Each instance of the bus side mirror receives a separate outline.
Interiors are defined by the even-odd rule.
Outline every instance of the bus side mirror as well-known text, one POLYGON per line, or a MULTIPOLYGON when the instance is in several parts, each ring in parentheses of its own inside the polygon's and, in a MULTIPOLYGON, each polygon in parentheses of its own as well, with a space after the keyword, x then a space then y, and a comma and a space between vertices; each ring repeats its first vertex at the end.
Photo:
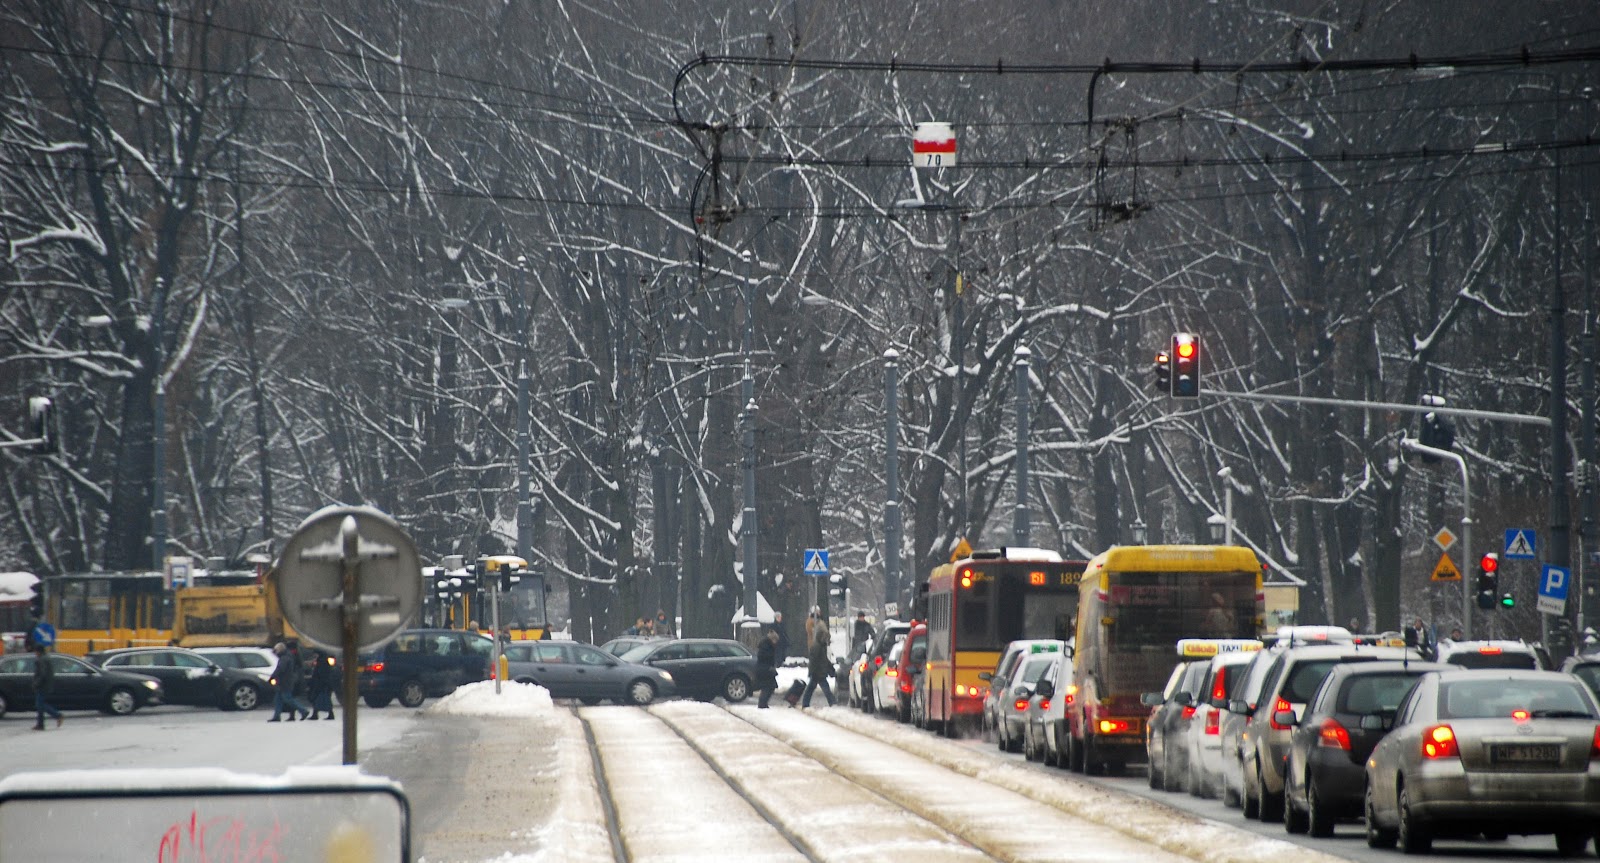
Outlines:
POLYGON ((993 672, 985 671, 978 674, 978 679, 987 682, 993 681, 993 672))

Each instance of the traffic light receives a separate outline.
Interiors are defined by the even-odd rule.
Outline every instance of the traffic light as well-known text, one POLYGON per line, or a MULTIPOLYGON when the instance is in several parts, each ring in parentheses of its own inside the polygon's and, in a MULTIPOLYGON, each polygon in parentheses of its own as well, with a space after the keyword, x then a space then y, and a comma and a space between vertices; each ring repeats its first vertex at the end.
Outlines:
POLYGON ((32 430, 32 436, 36 441, 31 450, 37 454, 54 454, 58 448, 54 428, 52 402, 50 398, 36 396, 29 399, 29 413, 32 430))
POLYGON ((42 586, 36 586, 34 592, 29 601, 29 612, 32 619, 36 620, 40 620, 44 618, 44 599, 42 593, 42 586))
POLYGON ((509 592, 513 586, 521 581, 523 573, 522 564, 514 563, 503 563, 501 567, 500 588, 502 592, 509 592))
POLYGON ((1171 356, 1172 369, 1171 374, 1171 395, 1175 398, 1198 398, 1200 394, 1201 349, 1199 338, 1195 333, 1173 333, 1171 356))
POLYGON ((1506 592, 1501 597, 1500 602, 1502 609, 1511 609, 1515 607, 1516 601, 1514 596, 1511 592, 1506 592))
POLYGON ((1171 361, 1170 356, 1165 350, 1156 354, 1153 366, 1155 377, 1155 389, 1158 394, 1165 395, 1170 395, 1172 390, 1171 381, 1171 361))
POLYGON ((1498 596, 1497 580, 1498 576, 1498 553, 1487 553, 1480 558, 1477 580, 1477 602, 1479 609, 1490 610, 1495 607, 1498 596))
MULTIPOLYGON (((1431 411, 1423 414, 1419 434, 1419 440, 1423 445, 1437 449, 1446 450, 1452 449, 1455 438, 1455 429, 1453 423, 1446 417, 1431 411)), ((1426 453, 1421 453, 1424 463, 1437 463, 1440 458, 1426 453)))

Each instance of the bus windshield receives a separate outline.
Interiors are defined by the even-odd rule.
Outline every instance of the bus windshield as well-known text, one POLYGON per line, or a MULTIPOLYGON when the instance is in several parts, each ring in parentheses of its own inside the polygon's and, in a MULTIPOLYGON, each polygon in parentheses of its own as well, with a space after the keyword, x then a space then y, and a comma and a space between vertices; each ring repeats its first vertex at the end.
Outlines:
POLYGON ((1022 638, 1049 638, 1064 640, 1069 637, 1077 606, 1076 581, 1079 574, 1058 564, 1006 565, 985 567, 973 586, 961 589, 955 646, 958 651, 1001 651, 1009 642, 1022 638))
POLYGON ((1184 637, 1227 638, 1254 638, 1256 598, 1253 573, 1221 572, 1173 572, 1111 572, 1106 599, 1107 616, 1112 620, 1106 632, 1107 660, 1103 672, 1106 691, 1139 692, 1161 689, 1174 665, 1176 639, 1184 637))

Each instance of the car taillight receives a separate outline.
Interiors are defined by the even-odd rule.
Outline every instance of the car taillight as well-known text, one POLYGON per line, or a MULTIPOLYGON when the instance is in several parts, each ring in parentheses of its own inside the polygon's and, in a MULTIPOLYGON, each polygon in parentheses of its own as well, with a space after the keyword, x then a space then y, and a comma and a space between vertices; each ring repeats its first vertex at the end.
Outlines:
POLYGON ((1217 668, 1214 684, 1210 695, 1214 699, 1225 699, 1227 696, 1226 688, 1227 666, 1217 668))
POLYGON ((1024 712, 1027 710, 1029 703, 1028 699, 1019 698, 1014 701, 1014 709, 1018 712, 1024 712))
POLYGON ((1600 726, 1596 726, 1590 754, 1590 761, 1600 759, 1600 726))
POLYGON ((1318 746, 1325 748, 1334 748, 1346 751, 1352 749, 1348 732, 1337 720, 1330 718, 1324 722, 1319 731, 1318 746))
MULTIPOLYGON (((1042 711, 1049 711, 1051 703, 1050 699, 1041 699, 1040 706, 1042 711)), ((1600 742, 1600 736, 1597 736, 1597 742, 1600 742)))
POLYGON ((900 682, 899 689, 900 691, 908 694, 912 692, 912 687, 910 679, 905 679, 900 682))
POLYGON ((1075 703, 1075 697, 1078 691, 1078 687, 1075 685, 1069 685, 1066 690, 1065 701, 1064 703, 1069 706, 1075 703))
POLYGON ((885 676, 888 677, 893 678, 898 676, 898 673, 896 669, 890 668, 885 671, 885 676))
POLYGON ((378 674, 383 672, 385 668, 385 663, 381 661, 374 661, 363 666, 362 671, 367 673, 378 674))
POLYGON ((857 664, 857 672, 865 672, 867 666, 867 662, 864 658, 857 664))
POLYGON ((1499 655, 1503 652, 1501 646, 1485 645, 1478 648, 1478 652, 1483 655, 1499 655))
POLYGON ((1270 727, 1274 730, 1289 730, 1291 726, 1280 724, 1276 719, 1276 714, 1281 711, 1292 711, 1294 706, 1281 696, 1277 698, 1272 711, 1268 716, 1270 727))
POLYGON ((1213 709, 1207 712, 1205 720, 1204 734, 1214 736, 1220 735, 1220 711, 1213 709))
POLYGON ((1182 709, 1181 718, 1185 720, 1191 720, 1197 709, 1194 705, 1185 705, 1182 709))
POLYGON ((880 667, 884 664, 885 660, 883 656, 876 656, 873 661, 875 667, 880 667))
POLYGON ((1459 750, 1453 730, 1449 725, 1439 725, 1427 729, 1423 735, 1423 757, 1431 759, 1459 757, 1459 750))

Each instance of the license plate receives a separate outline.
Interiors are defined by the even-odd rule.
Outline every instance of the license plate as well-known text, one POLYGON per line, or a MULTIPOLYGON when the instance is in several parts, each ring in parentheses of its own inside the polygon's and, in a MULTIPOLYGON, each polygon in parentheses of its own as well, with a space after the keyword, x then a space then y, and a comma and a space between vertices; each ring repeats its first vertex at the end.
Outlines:
POLYGON ((1491 761, 1498 764, 1537 764, 1542 763, 1555 764, 1560 762, 1562 747, 1558 744, 1498 744, 1490 746, 1491 761))

